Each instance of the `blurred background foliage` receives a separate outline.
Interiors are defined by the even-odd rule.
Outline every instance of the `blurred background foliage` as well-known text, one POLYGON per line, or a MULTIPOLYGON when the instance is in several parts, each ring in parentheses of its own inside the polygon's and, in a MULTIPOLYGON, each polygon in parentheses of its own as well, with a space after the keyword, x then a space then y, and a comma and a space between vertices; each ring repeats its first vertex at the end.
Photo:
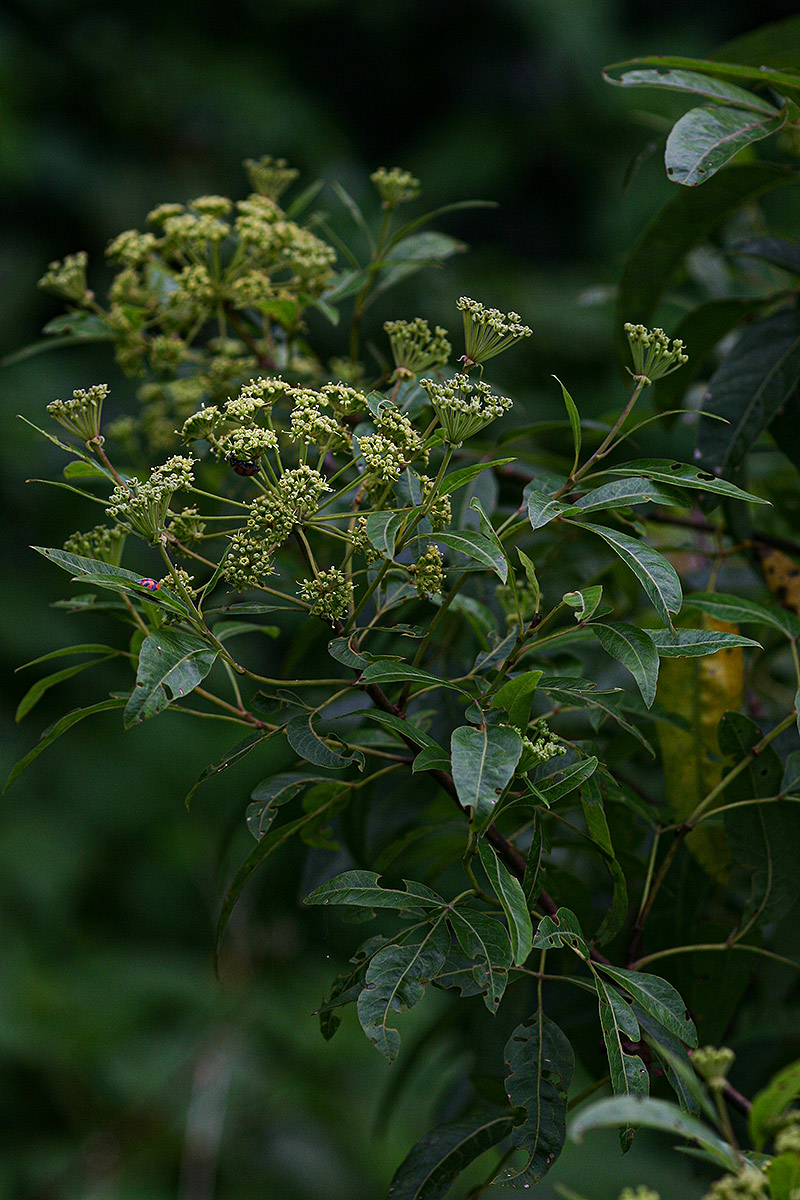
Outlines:
MULTIPOLYGON (((613 290, 625 255, 650 216, 671 194, 659 153, 647 158, 627 188, 625 172, 639 152, 668 129, 650 104, 602 85, 601 65, 648 52, 703 56, 720 42, 797 10, 777 0, 729 0, 724 6, 660 0, 300 0, 94 4, 87 0, 5 0, 0 13, 0 355, 34 341, 59 306, 35 288, 48 261, 85 248, 101 287, 103 246, 121 229, 140 226, 153 205, 205 193, 246 194, 241 159, 266 153, 285 156, 310 179, 339 179, 359 200, 369 197, 368 173, 379 165, 402 165, 422 178, 426 208, 471 197, 498 201, 499 208, 458 212, 438 224, 473 247, 438 272, 424 272, 373 310, 373 334, 385 318, 420 315, 455 329, 454 299, 463 292, 522 315, 537 335, 497 371, 498 381, 535 417, 562 414, 556 372, 592 418, 614 407, 622 393, 614 359, 613 290)), ((323 914, 297 912, 299 857, 291 852, 271 863, 241 902, 219 984, 211 972, 212 929, 224 881, 248 844, 242 817, 258 767, 207 787, 188 814, 180 801, 201 767, 230 744, 224 730, 198 730, 177 714, 119 737, 113 713, 86 724, 41 757, 6 799, 0 818, 0 905, 4 947, 0 989, 0 1195, 31 1200, 203 1200, 258 1196, 263 1200, 374 1200, 413 1141, 443 1115, 438 1100, 458 1065, 445 1033, 437 1056, 414 1072, 386 1129, 378 1119, 387 1072, 348 1013, 337 1039, 325 1045, 312 1015, 336 963, 356 941, 323 914)), ((27 684, 13 668, 64 641, 100 633, 49 603, 71 587, 25 545, 57 544, 88 519, 65 493, 24 482, 63 465, 15 414, 40 422, 47 401, 102 379, 112 387, 112 413, 131 403, 134 386, 116 369, 107 346, 33 356, 3 369, 1 651, 6 674, 4 767, 10 767, 44 725, 81 701, 82 680, 69 681, 17 731, 13 710, 27 684)), ((570 1147, 539 1192, 553 1198, 560 1182, 611 1200, 622 1185, 647 1181, 670 1200, 701 1195, 690 1164, 641 1134, 624 1161, 613 1137, 594 1136, 579 1152, 570 1147)), ((404 1023, 411 1043, 437 1020, 436 997, 404 1023)), ((331 355, 343 350, 338 332, 321 322, 314 334, 331 355)), ((335 229, 347 234, 347 219, 329 188, 323 194, 335 229)), ((682 430, 674 429, 668 452, 686 458, 682 430)))

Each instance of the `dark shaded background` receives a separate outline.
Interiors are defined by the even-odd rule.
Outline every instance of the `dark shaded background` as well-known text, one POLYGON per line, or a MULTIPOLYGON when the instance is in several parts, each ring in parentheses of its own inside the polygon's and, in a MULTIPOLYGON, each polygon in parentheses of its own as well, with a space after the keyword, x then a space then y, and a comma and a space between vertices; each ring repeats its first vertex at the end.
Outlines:
MULTIPOLYGON (((657 154, 623 190, 627 164, 665 128, 633 98, 601 84, 600 65, 642 53, 703 54, 730 37, 798 10, 790 3, 587 0, 286 0, 139 4, 5 0, 0 11, 0 354, 32 341, 58 308, 35 287, 47 261, 86 248, 101 284, 103 246, 119 230, 140 224, 154 203, 210 192, 244 195, 243 157, 285 155, 310 178, 336 177, 358 197, 369 196, 368 173, 379 165, 408 167, 422 179, 427 206, 478 196, 500 206, 444 219, 441 227, 473 244, 472 252, 394 296, 374 317, 423 315, 454 327, 453 299, 463 292, 522 314, 538 335, 495 374, 537 413, 558 410, 550 372, 560 374, 592 414, 617 400, 609 294, 631 242, 670 191, 657 154)), ((249 843, 242 816, 258 767, 201 792, 189 814, 180 801, 199 770, 231 741, 222 730, 198 731, 176 714, 121 737, 118 713, 85 724, 43 756, 4 799, 0 822, 0 907, 4 941, 0 977, 0 1195, 34 1200, 203 1200, 259 1196, 260 1200, 370 1200, 383 1195, 393 1166, 438 1114, 437 1100, 458 1064, 445 1040, 434 1063, 413 1075, 388 1133, 375 1134, 374 1115, 388 1072, 349 1015, 333 1043, 323 1044, 311 1013, 350 937, 297 913, 299 859, 289 852, 249 888, 235 926, 221 986, 210 966, 213 922, 226 877, 249 843)), ((95 381, 109 381, 118 411, 133 397, 106 350, 72 350, 32 357, 0 373, 5 417, 0 480, 4 508, 0 648, 7 679, 7 728, 26 683, 11 672, 19 663, 70 640, 94 640, 102 631, 48 605, 71 586, 25 548, 28 542, 56 545, 89 518, 62 493, 23 480, 61 470, 59 461, 14 414, 40 422, 48 400, 95 381)), ((596 1136, 579 1151, 570 1150, 552 1174, 598 1200, 615 1197, 621 1185, 648 1181, 668 1200, 700 1195, 689 1164, 643 1136, 623 1161, 614 1140, 596 1136)), ((3 748, 6 768, 30 747, 44 725, 85 700, 82 675, 48 696, 3 748)), ((437 1014, 434 996, 404 1023, 411 1041, 437 1014)), ((326 200, 342 232, 348 228, 328 190, 326 200)), ((337 333, 320 330, 335 353, 337 333)))

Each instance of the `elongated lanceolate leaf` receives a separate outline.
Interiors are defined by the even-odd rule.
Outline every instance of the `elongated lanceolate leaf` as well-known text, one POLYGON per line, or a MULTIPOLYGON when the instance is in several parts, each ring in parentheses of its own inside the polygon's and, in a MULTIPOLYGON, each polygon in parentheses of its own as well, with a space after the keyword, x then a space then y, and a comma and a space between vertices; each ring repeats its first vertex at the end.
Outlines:
POLYGON ((464 693, 464 689, 458 685, 425 671, 400 662, 382 660, 371 663, 361 674, 359 682, 364 684, 375 683, 405 682, 421 684, 426 687, 443 687, 464 693))
POLYGON ((571 1046, 559 1027, 539 1010, 532 1018, 515 1029, 505 1047, 505 1060, 508 1071, 505 1080, 506 1090, 512 1104, 525 1111, 525 1118, 512 1131, 512 1142, 528 1154, 528 1161, 518 1176, 525 1186, 540 1181, 560 1154, 566 1138, 566 1113, 567 1095, 574 1069, 574 1058, 571 1046))
POLYGON ((603 74, 608 83, 624 87, 647 87, 686 93, 713 100, 720 104, 773 116, 777 110, 769 101, 735 84, 695 71, 670 68, 641 68, 625 69, 626 63, 605 69, 603 74))
POLYGON ((658 976, 627 970, 607 964, 600 964, 597 968, 621 986, 652 1016, 668 1031, 690 1048, 697 1047, 697 1032, 679 993, 669 982, 658 976))
POLYGON ((444 533, 436 532, 435 540, 451 549, 471 558, 494 571, 503 583, 507 582, 508 566, 505 556, 489 538, 474 530, 465 530, 457 532, 444 533))
POLYGON ((518 966, 523 965, 531 952, 533 935, 532 923, 521 884, 507 869, 499 859, 492 846, 483 838, 478 841, 479 855, 495 895, 502 905, 508 924, 514 963, 518 966))
POLYGON ((571 476, 575 473, 579 464, 582 439, 581 421, 578 409, 571 395, 558 377, 552 376, 560 385, 569 420, 573 439, 574 453, 574 458, 571 476))
POLYGON ((379 875, 373 871, 353 870, 341 874, 314 890, 304 901, 307 906, 332 903, 352 905, 371 908, 388 908, 400 911, 433 911, 446 906, 446 902, 434 892, 413 881, 405 881, 407 890, 402 891, 380 887, 378 883, 379 875))
POLYGON ((666 1030, 661 1024, 634 1002, 633 1010, 640 1027, 642 1038, 654 1053, 661 1065, 683 1111, 696 1115, 701 1112, 713 1122, 717 1119, 717 1114, 702 1081, 693 1068, 687 1047, 681 1041, 666 1030))
MULTIPOLYGON (((609 468, 607 473, 625 476, 642 474, 659 482, 666 483, 678 488, 688 488, 725 496, 735 499, 764 504, 768 502, 705 470, 691 465, 667 459, 644 459, 633 461, 609 468)), ((725 426, 719 420, 707 422, 709 426, 725 426)))
POLYGON ((68 667, 40 679, 33 684, 20 701, 15 714, 15 719, 18 723, 38 702, 45 693, 53 687, 91 667, 118 655, 119 651, 112 650, 108 653, 89 661, 68 667))
POLYGON ((472 977, 477 987, 483 994, 486 1007, 492 1014, 496 1011, 506 987, 509 969, 513 961, 510 937, 505 927, 498 920, 486 913, 462 907, 455 907, 448 916, 464 955, 470 960, 472 977))
MULTIPOLYGON (((611 84, 622 84, 621 76, 633 70, 650 69, 660 72, 675 71, 690 71, 709 77, 713 80, 729 80, 743 85, 749 81, 759 88, 772 87, 779 92, 792 93, 800 88, 797 76, 765 65, 768 58, 753 48, 754 58, 746 58, 741 54, 737 54, 728 61, 723 60, 722 54, 728 47, 733 48, 749 39, 755 47, 754 39, 771 29, 767 26, 732 42, 721 48, 719 59, 696 59, 680 56, 648 56, 610 65, 603 70, 603 77, 611 84)), ((783 49, 791 54, 795 46, 794 38, 783 49)), ((786 37, 793 38, 792 33, 787 33, 786 37)))
POLYGON ((46 729, 33 749, 19 761, 13 767, 3 787, 4 793, 11 785, 39 754, 76 723, 93 714, 113 708, 121 708, 125 701, 114 697, 89 706, 74 710, 58 720, 46 729))
MULTIPOLYGON (((595 972, 601 1030, 606 1049, 612 1086, 615 1095, 645 1097, 649 1094, 649 1076, 641 1058, 626 1051, 623 1039, 633 1042, 638 1042, 640 1034, 638 1023, 631 1009, 619 995, 595 972)), ((629 1126, 620 1127, 620 1139, 623 1153, 629 1149, 633 1138, 633 1128, 629 1126)))
POLYGON ((717 1162, 727 1170, 737 1172, 740 1162, 732 1148, 704 1123, 685 1113, 676 1105, 668 1101, 630 1096, 618 1096, 598 1101, 583 1108, 570 1125, 570 1139, 576 1142, 581 1143, 587 1131, 598 1128, 615 1127, 643 1127, 678 1135, 696 1142, 711 1154, 717 1162))
POLYGON ((185 798, 185 803, 187 810, 195 794, 203 782, 227 769, 245 757, 264 741, 274 735, 270 731, 259 730, 247 736, 215 763, 206 767, 201 773, 185 798))
POLYGON ((595 756, 590 757, 565 768, 560 768, 552 775, 537 781, 533 786, 537 796, 549 806, 573 791, 593 775, 597 768, 599 762, 595 756))
POLYGON ((676 123, 667 139, 665 161, 667 173, 672 181, 688 186, 695 186, 707 180, 736 154, 747 146, 774 133, 785 123, 788 110, 755 113, 752 109, 714 106, 692 109, 676 123))
POLYGON ((647 707, 651 707, 655 699, 659 667, 659 657, 652 640, 645 632, 631 625, 622 622, 613 624, 593 624, 589 627, 597 637, 604 650, 629 670, 635 680, 647 707))
POLYGON ((681 500, 677 493, 644 476, 639 477, 634 476, 625 479, 612 481, 589 492, 574 503, 579 512, 605 511, 650 502, 658 503, 666 506, 681 507, 681 500))
POLYGON ((460 469, 446 475, 439 488, 439 495, 445 495, 451 494, 479 476, 483 471, 507 465, 516 461, 514 457, 493 460, 488 462, 481 462, 460 469))
POLYGON ((126 569, 83 556, 75 555, 59 549, 34 546, 34 549, 56 565, 89 583, 114 590, 120 590, 163 607, 167 607, 183 616, 189 616, 189 610, 181 598, 175 595, 165 586, 154 592, 146 591, 141 586, 142 575, 126 569))
POLYGON ((704 469, 728 476, 735 472, 754 443, 784 406, 792 401, 800 380, 800 313, 792 310, 778 313, 745 329, 740 338, 708 383, 703 402, 703 412, 724 417, 728 424, 715 420, 700 420, 697 429, 697 446, 704 469))
POLYGON ((767 606, 745 598, 721 593, 694 593, 684 599, 685 607, 694 608, 718 620, 733 623, 760 623, 779 630, 791 639, 800 637, 800 619, 797 615, 776 606, 767 606))
POLYGON ((332 748, 315 732, 310 715, 300 713, 291 719, 286 726, 286 735, 290 745, 300 757, 317 766, 340 771, 355 762, 359 767, 363 769, 364 758, 361 752, 342 753, 332 748))
POLYGON ((451 739, 452 774, 461 806, 472 809, 472 818, 476 829, 480 831, 491 823, 494 808, 506 786, 510 783, 522 752, 522 743, 519 733, 508 725, 487 726, 480 729, 469 726, 458 727, 453 733, 451 739))
POLYGON ((257 840, 264 836, 274 819, 278 807, 291 801, 309 783, 331 783, 330 777, 300 772, 286 772, 271 776, 261 781, 251 793, 251 802, 246 809, 246 822, 249 830, 257 840))
POLYGON ((212 668, 218 651, 197 635, 179 630, 162 629, 150 634, 142 644, 135 688, 125 708, 124 722, 126 728, 152 717, 167 708, 170 703, 187 695, 202 681, 212 668))
POLYGON ((615 529, 584 523, 581 527, 601 537, 618 555, 640 581, 646 593, 665 624, 672 626, 671 615, 681 611, 682 591, 678 574, 665 557, 644 543, 615 529))
POLYGON ((527 493, 528 515, 533 530, 537 530, 543 527, 556 518, 565 515, 572 515, 579 511, 575 504, 566 504, 534 489, 529 489, 527 493))
POLYGON ((444 964, 450 945, 450 939, 445 921, 440 918, 434 924, 415 931, 413 941, 388 945, 378 952, 372 959, 366 973, 365 984, 357 1003, 359 1020, 370 1042, 391 1062, 396 1056, 400 1045, 400 1034, 390 1023, 392 1014, 408 1010, 421 999, 429 983, 434 979, 444 964))
POLYGON ((473 1161, 487 1150, 503 1141, 511 1132, 514 1126, 514 1117, 507 1114, 477 1115, 471 1120, 463 1120, 440 1126, 428 1132, 422 1140, 415 1145, 394 1176, 389 1191, 392 1200, 443 1200, 458 1175, 473 1161))
POLYGON ((647 630, 646 634, 656 649, 658 655, 665 658, 700 657, 736 647, 753 646, 760 648, 760 643, 740 635, 716 630, 679 628, 674 630, 647 630))

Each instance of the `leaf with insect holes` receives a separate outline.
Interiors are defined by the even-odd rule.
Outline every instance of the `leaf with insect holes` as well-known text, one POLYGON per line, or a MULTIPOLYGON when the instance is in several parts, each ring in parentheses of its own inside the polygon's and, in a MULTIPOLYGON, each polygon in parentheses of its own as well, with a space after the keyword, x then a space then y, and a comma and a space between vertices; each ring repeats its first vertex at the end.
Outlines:
POLYGON ((125 708, 124 723, 127 728, 154 716, 167 708, 169 704, 189 694, 209 673, 217 657, 218 651, 197 635, 179 630, 163 629, 150 634, 142 643, 135 687, 125 708))

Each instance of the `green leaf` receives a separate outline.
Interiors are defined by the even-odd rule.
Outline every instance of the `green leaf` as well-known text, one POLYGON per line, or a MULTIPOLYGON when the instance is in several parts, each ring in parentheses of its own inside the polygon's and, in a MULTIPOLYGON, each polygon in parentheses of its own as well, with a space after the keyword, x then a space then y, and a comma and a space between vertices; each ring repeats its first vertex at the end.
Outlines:
POLYGON ((697 1115, 701 1111, 713 1122, 717 1120, 717 1114, 699 1077, 693 1068, 687 1047, 669 1032, 647 1012, 634 1002, 633 1008, 643 1039, 653 1052, 663 1069, 668 1082, 675 1092, 682 1111, 697 1115))
POLYGON ((92 705, 74 710, 64 716, 50 726, 44 731, 35 747, 13 767, 3 787, 4 793, 38 755, 75 724, 85 718, 95 713, 124 706, 124 700, 116 698, 111 698, 92 705))
POLYGON ((388 714, 376 709, 362 710, 360 715, 377 723, 385 728, 389 729, 396 733, 405 741, 406 739, 423 748, 434 747, 441 749, 433 738, 415 724, 413 720, 399 717, 393 714, 388 714))
POLYGON ((743 64, 762 69, 763 67, 800 69, 800 15, 761 25, 729 41, 714 51, 715 60, 725 68, 733 64, 743 64))
MULTIPOLYGON (((625 265, 618 292, 616 322, 619 329, 621 351, 628 360, 627 342, 622 331, 625 322, 640 322, 647 325, 661 298, 688 252, 707 237, 711 230, 733 212, 775 188, 796 182, 796 176, 784 169, 764 164, 752 164, 715 174, 704 187, 696 189, 679 189, 648 225, 638 240, 625 265)), ((640 60, 635 66, 662 65, 661 60, 640 60)), ((666 59, 664 66, 677 65, 666 59)))
POLYGON ((68 463, 63 470, 64 479, 95 478, 115 482, 113 475, 105 468, 96 463, 81 460, 68 463))
POLYGON ((785 310, 746 328, 737 342, 708 383, 703 403, 703 412, 725 418, 730 424, 700 419, 697 429, 697 447, 705 469, 728 477, 737 470, 753 444, 783 407, 791 403, 800 382, 800 313, 785 310))
POLYGON ((737 596, 721 593, 694 593, 684 599, 684 607, 695 608, 717 620, 733 623, 761 623, 777 629, 791 639, 800 637, 800 617, 777 606, 768 606, 737 596))
MULTIPOLYGON (((611 84, 621 84, 621 72, 653 68, 658 71, 685 70, 709 76, 713 79, 751 81, 756 87, 771 87, 780 92, 787 91, 791 94, 800 88, 800 82, 795 75, 766 67, 764 58, 758 57, 758 64, 746 65, 732 61, 702 60, 678 56, 649 56, 614 64, 605 68, 602 76, 611 84)), ((790 43, 789 50, 794 49, 794 43, 790 43)), ((736 46, 735 41, 728 46, 736 46)), ((743 35, 750 38, 754 35, 743 35)))
POLYGON ((517 460, 512 457, 483 462, 479 462, 452 472, 445 476, 438 490, 438 495, 449 495, 479 476, 483 471, 507 465, 517 460))
MULTIPOLYGON (((640 474, 678 488, 683 487, 726 496, 734 499, 763 504, 770 503, 745 491, 724 479, 718 478, 708 470, 702 470, 693 466, 667 459, 644 459, 610 467, 606 473, 627 476, 640 474)), ((708 426, 726 428, 721 421, 710 421, 708 426)))
POLYGON ((408 1010, 421 1000, 427 986, 438 974, 445 962, 450 945, 450 939, 445 921, 440 918, 431 926, 415 930, 413 936, 416 940, 401 944, 392 944, 381 949, 372 959, 366 973, 366 981, 357 1003, 359 1020, 370 1042, 391 1062, 399 1052, 400 1036, 397 1030, 389 1024, 391 1014, 408 1010))
POLYGON ((510 724, 516 728, 520 734, 524 734, 530 721, 530 714, 534 693, 543 673, 540 669, 523 673, 507 681, 494 695, 491 702, 491 708, 502 708, 507 712, 510 724))
POLYGON ((286 726, 286 735, 290 745, 300 757, 316 766, 336 770, 344 769, 355 762, 363 769, 364 755, 359 751, 344 754, 332 749, 316 732, 313 726, 313 714, 309 715, 301 713, 291 719, 286 726))
MULTIPOLYGON (((763 805, 749 805, 726 811, 724 815, 726 836, 736 862, 752 873, 752 893, 742 915, 743 924, 763 925, 777 921, 791 910, 800 895, 800 876, 796 868, 796 849, 800 841, 800 808, 789 800, 763 805)), ((775 796, 779 793, 783 776, 783 763, 771 745, 763 748, 727 786, 724 792, 725 803, 775 796)), ((721 752, 736 763, 741 762, 761 739, 762 733, 758 725, 740 713, 727 713, 720 724, 719 743, 721 752)))
POLYGON ((274 819, 276 808, 291 801, 308 783, 332 783, 331 778, 324 776, 299 772, 286 772, 271 776, 261 781, 251 793, 251 802, 246 811, 246 822, 249 830, 257 841, 263 837, 274 819))
POLYGON ((676 1105, 668 1101, 632 1096, 616 1096, 600 1100, 583 1108, 570 1124, 570 1139, 580 1144, 588 1130, 609 1127, 643 1127, 679 1135, 697 1143, 710 1153, 716 1162, 729 1171, 738 1172, 739 1160, 732 1148, 704 1123, 685 1113, 676 1105))
POLYGON ((624 87, 648 87, 681 92, 699 96, 715 101, 719 104, 732 106, 769 115, 775 114, 776 108, 763 98, 734 84, 691 70, 642 68, 629 70, 623 70, 625 63, 605 69, 603 76, 607 82, 624 87))
POLYGON ((110 654, 105 654, 90 661, 82 663, 66 668, 42 678, 32 685, 20 701, 15 714, 15 719, 18 723, 38 702, 47 691, 61 682, 89 668, 116 656, 120 652, 112 650, 110 654))
POLYGON ((328 643, 328 651, 332 658, 346 666, 361 670, 368 665, 370 660, 362 654, 353 650, 350 639, 346 637, 338 637, 328 643))
POLYGON ((527 493, 528 516, 533 530, 537 530, 543 527, 556 518, 565 515, 572 515, 579 511, 578 507, 574 504, 566 504, 543 493, 530 488, 527 493))
POLYGON ((682 591, 678 575, 666 558, 644 543, 626 534, 606 526, 597 526, 587 523, 580 526, 601 537, 617 554, 640 581, 646 593, 664 622, 671 626, 671 615, 681 611, 682 591))
POLYGON ((590 957, 589 950, 578 919, 574 912, 562 906, 552 917, 546 916, 541 919, 533 941, 533 949, 557 949, 566 947, 574 950, 588 962, 590 957))
POLYGON ((509 726, 500 725, 492 726, 487 725, 480 729, 469 726, 462 726, 453 731, 451 738, 452 773, 461 806, 472 810, 472 821, 479 832, 491 823, 495 806, 505 788, 511 781, 522 752, 522 743, 519 733, 509 726))
POLYGON ((593 775, 597 768, 599 762, 595 756, 591 756, 586 759, 564 768, 559 768, 551 775, 543 779, 537 780, 533 786, 535 792, 548 807, 573 791, 593 775))
POLYGON ((185 805, 188 809, 195 794, 203 782, 233 765, 245 757, 254 749, 263 742, 274 735, 272 731, 258 730, 249 735, 215 763, 206 767, 201 773, 185 798, 185 805))
POLYGON ((675 124, 667 139, 665 157, 667 174, 672 181, 689 187, 703 183, 745 147, 774 133, 786 122, 788 106, 779 112, 770 107, 769 114, 757 114, 751 109, 711 106, 692 109, 675 124))
POLYGON ((647 630, 646 634, 657 650, 657 655, 668 658, 693 657, 700 657, 736 647, 751 646, 761 648, 758 642, 740 635, 715 630, 678 628, 674 630, 647 630))
POLYGON ((680 994, 672 985, 661 977, 640 972, 627 970, 608 964, 599 964, 597 968, 625 989, 634 1000, 669 1032, 687 1046, 693 1048, 698 1045, 697 1032, 680 994))
POLYGON ((463 688, 452 682, 415 667, 399 662, 382 660, 371 663, 362 673, 358 682, 362 684, 401 682, 418 683, 426 688, 441 687, 457 691, 465 695, 467 694, 463 688))
POLYGON ((486 913, 461 907, 451 909, 449 919, 461 948, 471 963, 472 978, 479 991, 483 993, 486 1007, 492 1013, 496 1012, 506 987, 509 969, 513 961, 511 942, 508 931, 498 920, 486 913))
POLYGON ((576 404, 565 386, 557 376, 551 376, 559 383, 570 424, 573 439, 574 453, 574 459, 570 474, 570 479, 575 473, 579 464, 582 436, 580 416, 576 404))
POLYGON ((389 558, 393 558, 395 551, 397 534, 412 510, 405 510, 398 512, 374 512, 367 515, 366 522, 366 530, 369 541, 380 553, 385 555, 389 558))
POLYGON ((800 245, 795 241, 789 241, 783 238, 764 237, 749 239, 745 242, 737 244, 733 251, 736 256, 750 256, 758 258, 782 269, 800 278, 800 245))
POLYGON ((580 622, 589 620, 600 605, 603 593, 603 585, 590 585, 578 591, 569 592, 564 594, 563 599, 564 603, 576 610, 574 614, 576 620, 580 622))
POLYGON ((525 1117, 512 1131, 513 1144, 528 1154, 528 1160, 519 1175, 524 1186, 539 1183, 561 1152, 566 1138, 567 1095, 574 1071, 574 1056, 567 1038, 553 1021, 539 1010, 527 1021, 515 1028, 505 1047, 506 1076, 505 1081, 506 1090, 512 1104, 525 1111, 525 1117))
POLYGON ((428 1132, 423 1139, 414 1146, 393 1177, 389 1192, 393 1200, 442 1200, 459 1174, 472 1162, 508 1136, 514 1127, 514 1118, 506 1114, 481 1116, 442 1125, 428 1132))
POLYGON ((800 1155, 793 1152, 785 1152, 776 1156, 766 1165, 771 1200, 792 1200, 792 1196, 797 1196, 800 1185, 800 1155))
POLYGON ((635 680, 646 705, 650 709, 655 699, 659 667, 659 657, 651 638, 647 633, 631 625, 622 622, 614 624, 593 624, 589 627, 597 637, 604 650, 629 670, 635 680))
POLYGON ((22 670, 57 658, 79 654, 120 654, 121 652, 114 647, 99 643, 88 643, 63 647, 38 657, 23 664, 16 670, 22 670))
POLYGON ((748 1129, 753 1144, 756 1150, 761 1150, 779 1126, 784 1113, 800 1097, 800 1059, 781 1069, 770 1081, 769 1084, 754 1096, 751 1110, 748 1116, 748 1129))
POLYGON ((494 571, 504 584, 507 580, 508 566, 505 554, 488 538, 475 530, 464 530, 459 532, 435 533, 435 540, 451 549, 468 556, 494 571))
POLYGON ((412 766, 412 773, 417 773, 425 771, 442 770, 449 772, 451 768, 450 758, 444 749, 439 744, 424 747, 415 757, 412 766))
POLYGON ((507 919, 512 948, 514 965, 522 966, 531 952, 533 935, 532 923, 521 884, 517 879, 510 874, 493 849, 482 837, 478 842, 478 850, 481 861, 495 895, 502 905, 507 919))
POLYGON ((34 546, 32 548, 63 569, 88 582, 104 587, 123 591, 140 599, 145 598, 150 602, 169 608, 183 616, 190 616, 189 610, 183 601, 163 586, 156 592, 145 592, 141 586, 142 575, 93 559, 69 553, 59 549, 34 546))
POLYGON ((665 506, 688 506, 688 502, 683 502, 678 494, 645 477, 633 476, 625 479, 613 481, 589 492, 575 502, 575 506, 580 513, 622 508, 649 502, 658 503, 665 506))
MULTIPOLYGON (((594 976, 597 992, 601 1030, 608 1059, 612 1088, 616 1096, 633 1097, 646 1097, 649 1093, 649 1077, 641 1057, 625 1052, 623 1038, 636 1043, 640 1038, 639 1025, 632 1010, 618 994, 607 986, 602 978, 595 971, 594 976)), ((631 1126, 622 1126, 620 1130, 620 1142, 624 1153, 630 1148, 634 1131, 631 1126)))
POLYGON ((151 633, 144 641, 141 648, 135 687, 125 708, 124 725, 128 728, 160 713, 172 702, 189 694, 209 673, 217 657, 218 651, 197 635, 179 630, 163 629, 151 633))
POLYGON ((372 908, 387 908, 403 912, 429 911, 446 908, 446 901, 434 892, 413 881, 405 881, 407 891, 379 887, 379 874, 358 869, 342 873, 317 888, 305 898, 305 905, 315 905, 333 903, 372 908))
POLYGON ((540 604, 541 594, 534 563, 521 549, 517 548, 517 554, 525 572, 528 583, 532 593, 534 607, 534 611, 538 613, 540 604))

